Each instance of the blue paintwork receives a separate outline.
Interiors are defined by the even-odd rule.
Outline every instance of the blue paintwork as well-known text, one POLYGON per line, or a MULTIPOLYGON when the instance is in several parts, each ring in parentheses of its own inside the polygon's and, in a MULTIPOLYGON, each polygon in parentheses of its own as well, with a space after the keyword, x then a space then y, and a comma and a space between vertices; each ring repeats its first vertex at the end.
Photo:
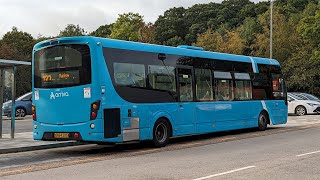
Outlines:
MULTIPOLYGON (((109 108, 121 108, 121 130, 126 127, 130 127, 130 119, 128 116, 128 109, 132 109, 132 113, 133 117, 139 117, 140 121, 140 140, 145 140, 152 139, 152 132, 154 124, 159 117, 165 117, 170 121, 173 131, 173 136, 179 136, 189 134, 197 134, 237 129, 255 127, 259 126, 257 120, 259 115, 262 110, 266 110, 270 115, 271 120, 273 124, 287 123, 287 108, 283 101, 264 101, 266 105, 263 105, 262 101, 214 102, 158 103, 148 104, 138 104, 126 102, 116 92, 112 84, 103 55, 102 47, 116 48, 170 54, 219 59, 251 63, 250 57, 246 56, 228 54, 164 46, 147 44, 117 40, 83 36, 83 37, 59 38, 55 40, 49 40, 36 44, 34 48, 34 52, 42 48, 60 44, 88 44, 91 52, 92 66, 92 84, 88 85, 74 87, 54 89, 43 89, 33 88, 33 92, 38 90, 40 99, 35 101, 33 95, 33 101, 36 108, 37 120, 32 123, 37 125, 37 129, 34 129, 34 139, 39 140, 42 138, 44 132, 80 132, 84 141, 107 142, 123 142, 122 135, 118 137, 106 139, 103 136, 103 115, 102 109, 109 108), (96 120, 90 120, 90 104, 97 100, 101 100, 101 106, 96 120), (54 100, 50 100, 50 93, 68 92, 69 96, 54 100), (91 88, 91 98, 87 99, 83 99, 83 88, 91 88), (90 123, 95 123, 96 129, 90 129, 90 123), (100 92, 102 87, 107 91, 103 94, 100 92)), ((256 69, 258 68, 256 63, 279 65, 278 61, 271 59, 253 57, 256 69)))

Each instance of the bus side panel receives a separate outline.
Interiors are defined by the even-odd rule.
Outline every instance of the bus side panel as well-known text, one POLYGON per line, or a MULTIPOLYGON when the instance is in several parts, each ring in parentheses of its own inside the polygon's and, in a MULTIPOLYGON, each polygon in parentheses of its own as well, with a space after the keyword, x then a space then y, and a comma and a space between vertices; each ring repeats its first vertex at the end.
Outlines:
POLYGON ((285 124, 287 121, 287 113, 288 115, 287 105, 286 105, 284 100, 273 100, 271 101, 266 101, 266 105, 267 105, 270 117, 272 124, 285 124))
POLYGON ((196 110, 196 133, 206 133, 215 131, 215 107, 213 104, 213 102, 197 102, 195 106, 196 110))
POLYGON ((275 115, 275 108, 274 101, 272 100, 265 100, 260 102, 262 103, 264 109, 268 112, 270 121, 270 124, 274 124, 274 123, 276 120, 277 119, 275 115))
POLYGON ((170 103, 166 104, 150 104, 148 105, 149 109, 149 114, 150 120, 149 125, 150 129, 149 136, 151 140, 153 137, 153 128, 156 122, 159 118, 166 118, 171 123, 173 136, 177 136, 178 135, 177 133, 179 121, 178 120, 178 104, 174 103, 170 103))
POLYGON ((217 131, 231 130, 236 129, 241 129, 246 128, 246 122, 247 124, 249 113, 248 115, 249 109, 249 103, 247 104, 243 104, 243 102, 227 101, 222 101, 220 102, 216 102, 214 103, 215 109, 215 117, 216 127, 217 131))
POLYGON ((264 110, 265 110, 269 113, 267 109, 265 109, 263 103, 260 101, 250 101, 250 105, 249 114, 248 119, 249 117, 249 123, 247 125, 248 128, 258 127, 258 120, 260 113, 264 110))

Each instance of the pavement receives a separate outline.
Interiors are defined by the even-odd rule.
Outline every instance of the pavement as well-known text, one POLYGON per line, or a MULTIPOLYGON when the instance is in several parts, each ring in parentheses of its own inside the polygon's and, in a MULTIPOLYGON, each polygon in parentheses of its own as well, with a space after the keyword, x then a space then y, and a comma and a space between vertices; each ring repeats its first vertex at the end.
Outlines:
POLYGON ((0 154, 3 154, 21 152, 38 150, 56 148, 62 147, 79 145, 80 143, 73 141, 38 141, 33 140, 32 127, 32 120, 31 116, 27 116, 24 118, 17 118, 16 121, 15 134, 15 138, 11 140, 10 134, 10 130, 11 122, 9 118, 5 117, 4 116, 3 127, 3 135, 1 140, 0 138, 0 154))
POLYGON ((38 150, 55 148, 71 146, 79 145, 81 144, 75 141, 37 141, 33 140, 33 137, 32 132, 26 132, 24 133, 17 133, 15 134, 15 138, 13 139, 10 138, 10 134, 4 134, 2 139, 0 139, 0 154, 14 153, 18 152, 22 152, 38 150))
MULTIPOLYGON (((27 118, 23 120, 16 120, 17 126, 20 124, 24 124, 29 123, 27 130, 24 126, 21 131, 27 131, 25 132, 15 133, 15 138, 13 139, 10 138, 10 134, 4 134, 2 139, 0 139, 0 154, 3 154, 21 152, 39 150, 55 148, 80 145, 82 144, 75 141, 34 141, 33 138, 32 132, 30 132, 32 129, 32 120, 27 118)), ((294 127, 308 125, 316 124, 320 123, 320 115, 309 115, 304 117, 296 116, 289 116, 288 123, 283 125, 278 125, 275 127, 294 127)))

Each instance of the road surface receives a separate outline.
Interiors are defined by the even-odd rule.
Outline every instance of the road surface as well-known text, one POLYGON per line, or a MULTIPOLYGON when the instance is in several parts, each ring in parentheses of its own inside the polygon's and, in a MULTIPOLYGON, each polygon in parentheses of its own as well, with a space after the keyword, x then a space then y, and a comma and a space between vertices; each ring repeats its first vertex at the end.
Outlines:
POLYGON ((292 123, 286 126, 275 126, 263 132, 252 130, 246 130, 217 133, 206 135, 172 139, 167 147, 159 149, 150 148, 146 143, 139 144, 135 143, 113 146, 88 145, 30 152, 0 155, 0 179, 99 179, 221 179, 320 179, 320 145, 319 141, 320 133, 320 116, 304 116, 305 120, 300 122, 298 117, 289 117, 292 123))

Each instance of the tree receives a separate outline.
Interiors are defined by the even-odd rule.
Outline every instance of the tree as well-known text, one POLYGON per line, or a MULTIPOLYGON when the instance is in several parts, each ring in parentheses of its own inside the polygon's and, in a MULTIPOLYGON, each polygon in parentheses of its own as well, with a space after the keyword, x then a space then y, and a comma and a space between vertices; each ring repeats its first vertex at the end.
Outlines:
POLYGON ((3 37, 1 43, 2 41, 2 44, 13 49, 14 54, 14 58, 21 60, 25 60, 30 61, 31 59, 31 54, 35 41, 31 34, 24 32, 20 31, 15 27, 13 27, 11 31, 7 32, 3 37))
MULTIPOLYGON (((15 27, 13 27, 11 31, 7 32, 3 37, 3 38, 0 42, 0 59, 7 59, 18 60, 31 61, 33 47, 36 41, 35 40, 30 34, 22 31, 20 31, 15 27)), ((21 95, 27 92, 31 91, 31 67, 29 66, 25 66, 23 67, 18 67, 17 69, 16 86, 16 90, 17 96, 21 95)))
POLYGON ((176 36, 172 38, 171 38, 166 41, 164 45, 170 46, 174 46, 175 47, 180 45, 184 45, 185 44, 182 38, 177 36, 176 36))
POLYGON ((220 51, 225 53, 238 54, 240 55, 243 54, 244 46, 245 48, 243 41, 240 36, 240 33, 236 31, 228 31, 223 38, 224 39, 220 47, 219 48, 220 51))
POLYGON ((111 29, 113 25, 113 24, 108 24, 100 26, 100 27, 96 30, 90 33, 91 36, 102 37, 109 37, 111 33, 111 29))
POLYGON ((179 39, 179 41, 183 44, 185 44, 184 41, 185 36, 188 34, 188 28, 187 23, 188 19, 185 18, 185 8, 181 7, 175 8, 177 7, 165 11, 164 15, 159 16, 155 23, 156 28, 155 31, 155 39, 156 43, 161 44, 165 44, 169 45, 172 44, 172 40, 175 39, 175 40, 179 39), (166 42, 170 40, 170 42, 166 42))
POLYGON ((201 47, 208 51, 219 51, 220 49, 220 47, 223 41, 222 37, 219 33, 215 32, 211 29, 208 29, 207 31, 202 34, 199 35, 197 39, 197 42, 193 44, 193 45, 201 47))
POLYGON ((139 40, 138 40, 139 42, 148 43, 155 43, 154 36, 155 31, 155 27, 154 24, 150 23, 147 23, 149 24, 145 24, 141 29, 140 27, 139 34, 139 40))
POLYGON ((319 6, 319 10, 315 12, 315 14, 314 15, 310 15, 306 17, 303 18, 299 24, 298 28, 298 32, 302 35, 303 38, 314 46, 316 47, 320 45, 320 8, 319 6))
POLYGON ((60 32, 58 36, 59 37, 63 37, 78 36, 82 36, 86 35, 86 34, 85 30, 78 25, 70 24, 68 24, 65 28, 64 30, 60 31, 60 32))
POLYGON ((239 28, 240 36, 243 40, 243 42, 245 46, 243 52, 244 55, 251 55, 249 54, 253 51, 252 47, 256 42, 257 34, 261 33, 262 28, 255 18, 254 18, 249 17, 245 19, 243 23, 239 28))
POLYGON ((138 41, 139 39, 139 32, 142 27, 143 29, 144 24, 143 17, 137 13, 134 13, 130 12, 128 13, 120 14, 118 18, 111 28, 111 33, 110 37, 116 39, 126 40, 131 41, 138 41))

